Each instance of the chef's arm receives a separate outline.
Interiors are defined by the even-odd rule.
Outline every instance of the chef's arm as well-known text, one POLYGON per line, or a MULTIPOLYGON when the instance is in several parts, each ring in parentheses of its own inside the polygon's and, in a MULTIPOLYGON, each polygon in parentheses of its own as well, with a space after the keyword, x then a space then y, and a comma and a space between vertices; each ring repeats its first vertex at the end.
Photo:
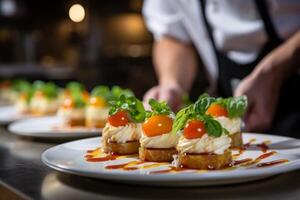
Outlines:
POLYGON ((174 110, 178 110, 182 103, 182 96, 187 93, 190 89, 194 80, 196 74, 197 66, 197 55, 192 45, 184 43, 178 40, 168 36, 164 36, 156 41, 154 45, 153 54, 153 60, 158 79, 158 86, 153 87, 145 94, 144 99, 146 101, 151 98, 167 101, 174 110))
POLYGON ((280 94, 280 90, 283 82, 293 74, 297 73, 297 70, 300 66, 300 30, 297 33, 271 52, 255 67, 254 71, 241 81, 235 92, 235 96, 243 95, 247 95, 249 103, 247 114, 245 118, 246 128, 249 131, 265 131, 271 128, 280 94))
POLYGON ((263 60, 256 68, 253 73, 260 74, 271 73, 273 77, 276 81, 280 81, 281 83, 288 78, 292 74, 296 72, 300 67, 300 31, 294 34, 294 35, 281 45, 266 56, 263 60))
POLYGON ((192 84, 195 77, 197 66, 197 57, 194 49, 191 44, 186 44, 175 39, 170 37, 164 36, 159 41, 155 42, 153 55, 154 57, 154 64, 158 79, 160 85, 177 85, 181 87, 186 92, 190 90, 192 84))

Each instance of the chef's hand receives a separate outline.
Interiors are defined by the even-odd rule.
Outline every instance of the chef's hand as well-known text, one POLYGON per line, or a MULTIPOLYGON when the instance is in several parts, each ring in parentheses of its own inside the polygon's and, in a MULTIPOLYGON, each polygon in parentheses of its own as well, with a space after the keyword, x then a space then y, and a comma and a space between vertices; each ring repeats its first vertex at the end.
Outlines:
POLYGON ((300 30, 286 41, 267 55, 255 68, 253 72, 241 81, 234 93, 237 96, 245 94, 247 96, 249 101, 249 107, 245 119, 246 129, 249 131, 263 131, 269 129, 272 124, 278 101, 282 83, 299 69, 300 55, 300 30))
POLYGON ((173 111, 178 111, 181 107, 183 104, 182 98, 184 94, 184 92, 181 88, 180 86, 174 85, 165 85, 167 86, 157 85, 159 86, 152 87, 145 95, 143 100, 145 105, 146 109, 149 109, 148 104, 149 99, 154 98, 152 99, 156 99, 160 101, 166 101, 169 105, 173 111))
POLYGON ((243 79, 241 83, 238 86, 235 92, 235 96, 246 95, 248 98, 248 109, 245 118, 245 123, 246 127, 245 127, 247 131, 265 131, 271 128, 272 123, 276 109, 277 104, 279 95, 280 86, 272 81, 272 78, 268 77, 269 75, 265 77, 259 75, 251 74, 243 79))

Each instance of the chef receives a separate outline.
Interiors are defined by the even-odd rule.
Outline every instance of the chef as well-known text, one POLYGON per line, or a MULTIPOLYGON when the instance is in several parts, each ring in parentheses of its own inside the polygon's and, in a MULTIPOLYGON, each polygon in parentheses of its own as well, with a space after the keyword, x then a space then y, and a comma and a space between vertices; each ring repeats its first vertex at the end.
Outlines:
POLYGON ((199 65, 197 61, 199 56, 206 70, 204 75, 209 79, 211 93, 216 91, 219 96, 246 95, 249 101, 249 108, 245 117, 246 131, 268 131, 292 136, 300 137, 300 77, 299 73, 300 63, 300 0, 294 0, 154 0, 145 0, 143 12, 147 27, 153 33, 155 40, 153 55, 155 69, 158 77, 158 85, 150 89, 145 95, 144 99, 154 98, 167 101, 174 109, 178 109, 182 103, 182 96, 188 93, 193 83, 199 65))

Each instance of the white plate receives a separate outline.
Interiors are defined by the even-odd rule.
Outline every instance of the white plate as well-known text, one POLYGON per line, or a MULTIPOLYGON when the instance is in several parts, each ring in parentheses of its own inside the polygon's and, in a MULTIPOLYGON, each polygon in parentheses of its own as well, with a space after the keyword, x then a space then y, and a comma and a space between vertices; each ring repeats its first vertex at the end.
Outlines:
MULTIPOLYGON (((105 169, 109 165, 113 165, 125 163, 129 161, 138 160, 135 158, 125 158, 101 162, 87 162, 84 157, 87 150, 95 149, 100 146, 100 137, 75 141, 59 145, 46 150, 42 155, 42 161, 50 167, 56 170, 64 172, 83 176, 129 183, 136 184, 157 185, 176 186, 189 186, 212 185, 218 185, 244 182, 261 179, 300 168, 300 140, 284 137, 261 134, 244 133, 244 141, 246 142, 253 138, 257 139, 255 143, 260 143, 267 140, 271 141, 269 152, 274 150, 278 153, 261 161, 266 162, 282 159, 287 159, 290 161, 283 164, 266 167, 258 168, 254 165, 245 167, 240 167, 230 170, 221 170, 209 171, 198 173, 194 170, 162 174, 149 174, 149 172, 167 169, 169 165, 164 165, 157 168, 145 169, 141 169, 130 171, 125 171, 121 169, 105 169)), ((239 157, 238 160, 245 158, 256 158, 263 153, 259 148, 252 146, 239 157)), ((139 166, 148 165, 149 163, 148 163, 139 166)))
POLYGON ((0 109, 0 125, 5 125, 18 120, 27 118, 32 117, 31 115, 27 115, 21 114, 18 113, 14 106, 1 106, 0 109))
POLYGON ((77 138, 82 137, 80 138, 95 136, 100 135, 102 129, 79 127, 69 128, 64 126, 62 118, 55 116, 49 117, 39 117, 28 119, 20 120, 9 125, 9 131, 18 135, 25 136, 44 138, 63 138, 61 139, 68 138, 77 138))

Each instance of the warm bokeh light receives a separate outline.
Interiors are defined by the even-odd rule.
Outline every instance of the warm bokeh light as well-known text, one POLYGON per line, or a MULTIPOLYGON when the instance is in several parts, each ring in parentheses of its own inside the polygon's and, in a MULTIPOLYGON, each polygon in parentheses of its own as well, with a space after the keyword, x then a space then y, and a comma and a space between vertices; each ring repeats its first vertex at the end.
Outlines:
POLYGON ((71 6, 69 10, 69 16, 71 20, 78 23, 79 22, 83 21, 85 17, 85 11, 82 5, 78 4, 75 4, 71 6))

